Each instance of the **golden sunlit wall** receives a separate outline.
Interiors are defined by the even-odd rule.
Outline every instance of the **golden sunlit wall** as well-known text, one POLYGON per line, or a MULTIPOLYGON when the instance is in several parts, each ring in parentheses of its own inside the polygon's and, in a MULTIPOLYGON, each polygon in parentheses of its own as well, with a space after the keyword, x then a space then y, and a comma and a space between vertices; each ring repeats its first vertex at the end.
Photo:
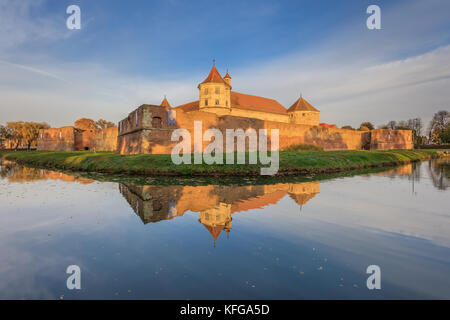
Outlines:
POLYGON ((213 108, 217 107, 222 108, 230 108, 230 87, 223 83, 205 83, 199 85, 199 104, 200 108, 213 108))
POLYGON ((319 112, 309 111, 295 111, 293 112, 289 112, 289 116, 291 121, 291 123, 309 125, 314 126, 318 126, 319 124, 319 112))

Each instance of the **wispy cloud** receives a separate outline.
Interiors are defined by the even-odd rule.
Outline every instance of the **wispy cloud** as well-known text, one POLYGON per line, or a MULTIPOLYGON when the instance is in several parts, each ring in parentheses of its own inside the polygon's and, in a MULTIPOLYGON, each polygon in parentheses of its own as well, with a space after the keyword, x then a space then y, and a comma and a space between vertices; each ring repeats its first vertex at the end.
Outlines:
POLYGON ((64 15, 52 16, 40 10, 46 2, 45 0, 23 0, 19 1, 9 0, 0 0, 0 55, 13 54, 15 49, 21 45, 29 45, 35 43, 43 44, 57 40, 66 38, 70 36, 70 32, 64 27, 64 15))
MULTIPOLYGON (((312 46, 253 65, 231 69, 233 90, 274 98, 287 107, 302 93, 310 102, 321 110, 321 120, 329 123, 358 125, 367 120, 378 124, 420 116, 427 121, 437 110, 450 107, 450 47, 447 40, 439 31, 447 23, 450 4, 437 1, 422 2, 410 1, 383 11, 383 31, 368 31, 364 24, 364 11, 356 21, 350 21, 327 37, 319 40, 312 46), (414 25, 409 21, 421 21, 414 25)), ((83 116, 117 121, 138 105, 144 103, 159 103, 166 93, 172 105, 178 105, 198 98, 197 85, 209 70, 199 70, 195 75, 171 72, 162 75, 154 74, 140 76, 117 69, 115 65, 83 60, 77 62, 54 59, 50 54, 46 59, 32 60, 33 52, 21 52, 30 57, 30 63, 19 63, 11 58, 2 58, 0 64, 0 121, 24 119, 47 121, 54 125, 66 125, 83 116)), ((8 47, 8 53, 18 52, 17 47, 34 42, 35 37, 51 42, 67 35, 51 21, 43 22, 42 29, 28 32, 34 24, 26 20, 31 11, 42 5, 43 1, 33 2, 27 0, 8 9, 15 20, 17 41, 9 33, 0 48, 8 47)), ((0 0, 1 7, 12 1, 0 0)), ((277 11, 275 7, 267 9, 269 14, 277 11)))
POLYGON ((59 80, 63 81, 68 82, 68 81, 54 74, 35 68, 23 65, 11 63, 9 62, 0 60, 0 63, 8 65, 8 66, 21 69, 41 75, 59 80))

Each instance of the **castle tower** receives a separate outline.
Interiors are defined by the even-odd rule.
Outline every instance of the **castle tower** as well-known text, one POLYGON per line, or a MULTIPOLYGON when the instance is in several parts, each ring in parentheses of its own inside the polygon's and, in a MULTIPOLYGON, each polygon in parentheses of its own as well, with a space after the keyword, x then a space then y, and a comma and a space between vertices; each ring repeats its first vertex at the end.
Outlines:
POLYGON ((210 108, 224 108, 228 109, 231 108, 231 87, 230 82, 231 78, 228 74, 228 80, 224 80, 214 65, 206 79, 198 85, 199 93, 199 109, 210 108))
POLYGON ((162 106, 166 108, 167 109, 168 109, 172 108, 170 104, 166 98, 166 96, 164 96, 164 100, 161 102, 160 106, 162 106))
POLYGON ((199 222, 202 223, 212 236, 215 244, 222 230, 224 230, 228 234, 230 233, 232 221, 231 214, 231 204, 223 203, 219 203, 216 207, 211 209, 205 210, 200 212, 199 222))
POLYGON ((289 117, 291 123, 308 125, 315 126, 319 126, 319 117, 320 111, 314 107, 301 96, 297 101, 295 101, 293 105, 287 110, 289 117))
POLYGON ((227 72, 224 78, 224 79, 230 87, 231 89, 231 76, 229 74, 228 69, 227 72))

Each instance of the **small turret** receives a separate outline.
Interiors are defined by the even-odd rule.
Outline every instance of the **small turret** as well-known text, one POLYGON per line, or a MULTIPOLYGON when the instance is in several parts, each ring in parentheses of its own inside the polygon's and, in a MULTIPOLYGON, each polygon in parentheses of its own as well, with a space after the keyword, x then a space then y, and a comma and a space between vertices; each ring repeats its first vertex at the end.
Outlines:
POLYGON ((227 72, 224 78, 225 82, 227 82, 227 83, 231 88, 231 76, 229 74, 228 69, 227 72))
POLYGON ((320 111, 314 107, 301 96, 287 111, 290 118, 291 123, 308 125, 315 126, 319 126, 319 117, 320 111))
POLYGON ((164 96, 164 98, 160 105, 161 106, 166 107, 164 108, 168 109, 172 108, 170 104, 166 98, 166 96, 164 96))

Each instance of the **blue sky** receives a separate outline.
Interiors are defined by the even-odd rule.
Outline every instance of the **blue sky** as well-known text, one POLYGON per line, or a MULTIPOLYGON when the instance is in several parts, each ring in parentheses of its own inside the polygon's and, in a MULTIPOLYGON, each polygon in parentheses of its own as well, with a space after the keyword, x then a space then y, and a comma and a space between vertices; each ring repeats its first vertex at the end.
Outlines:
POLYGON ((450 47, 450 3, 446 1, 194 1, 168 0, 163 1, 49 0, 0 0, 0 123, 15 120, 48 121, 52 126, 70 125, 79 117, 104 118, 117 122, 140 103, 160 103, 165 93, 173 106, 198 99, 197 85, 208 73, 214 57, 220 72, 231 71, 233 90, 273 98, 288 108, 301 93, 321 111, 321 120, 329 123, 358 125, 367 120, 378 124, 420 116, 427 121, 437 110, 450 109, 450 47), (371 4, 379 4, 382 14, 382 30, 368 30, 366 26, 366 8, 371 4), (82 30, 67 30, 65 23, 67 18, 66 9, 71 3, 81 6, 82 30))

